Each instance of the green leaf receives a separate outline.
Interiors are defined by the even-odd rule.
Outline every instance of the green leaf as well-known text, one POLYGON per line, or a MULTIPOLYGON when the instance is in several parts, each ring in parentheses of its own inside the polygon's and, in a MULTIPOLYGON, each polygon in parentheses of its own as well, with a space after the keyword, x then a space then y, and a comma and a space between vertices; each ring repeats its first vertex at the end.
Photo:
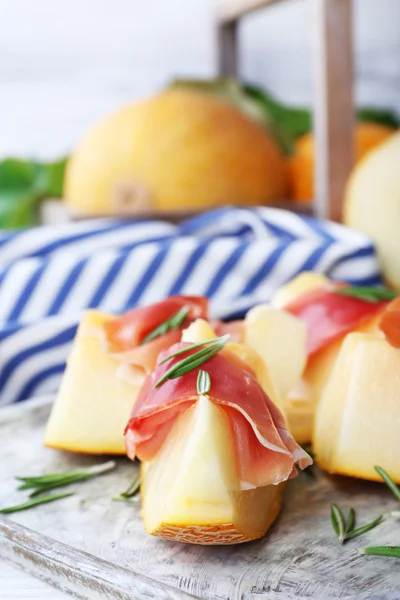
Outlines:
POLYGON ((211 386, 211 381, 210 376, 208 372, 201 369, 200 369, 198 373, 197 382, 197 393, 200 395, 208 394, 210 390, 211 386))
POLYGON ((35 161, 8 158, 0 162, 0 228, 14 229, 31 226, 38 223, 39 206, 42 199, 50 197, 61 197, 66 159, 51 163, 42 163, 35 161))
POLYGON ((345 536, 345 522, 343 514, 341 510, 337 504, 333 503, 331 505, 331 520, 333 528, 336 534, 339 538, 340 543, 343 543, 345 536))
POLYGON ((179 329, 186 319, 189 312, 190 308, 185 306, 179 310, 171 317, 166 320, 158 326, 152 331, 142 340, 141 345, 145 344, 165 334, 170 331, 174 330, 179 329))
POLYGON ((347 287, 335 287, 332 291, 338 294, 352 297, 363 300, 368 302, 375 303, 386 300, 391 300, 395 299, 399 295, 398 292, 384 288, 372 287, 349 286, 347 287))
POLYGON ((68 493, 56 494, 50 495, 42 497, 17 505, 5 508, 0 510, 0 514, 8 514, 21 511, 27 510, 34 507, 39 505, 48 503, 71 496, 75 493, 73 492, 66 492, 68 493))
POLYGON ((384 469, 378 466, 374 466, 375 469, 392 492, 396 498, 396 499, 400 501, 400 490, 399 488, 384 469))
POLYGON ((400 558, 400 546, 380 546, 376 547, 372 547, 360 548, 357 550, 359 554, 368 555, 382 556, 387 557, 400 558))

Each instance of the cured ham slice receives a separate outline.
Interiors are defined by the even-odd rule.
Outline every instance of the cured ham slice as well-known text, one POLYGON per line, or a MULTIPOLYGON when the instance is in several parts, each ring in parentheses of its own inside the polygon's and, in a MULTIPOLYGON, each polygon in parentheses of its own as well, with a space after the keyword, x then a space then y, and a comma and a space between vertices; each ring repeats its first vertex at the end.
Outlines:
POLYGON ((400 348, 400 297, 398 297, 389 304, 384 311, 382 315, 379 323, 379 327, 384 334, 387 340, 390 344, 396 348, 400 348))
POLYGON ((285 310, 305 321, 308 328, 308 339, 307 348, 310 356, 331 342, 343 336, 374 317, 387 306, 387 301, 371 302, 339 293, 327 287, 321 287, 302 294, 296 300, 285 306, 285 310))
POLYGON ((144 339, 161 324, 175 315, 179 309, 186 307, 189 309, 187 317, 182 326, 183 327, 192 321, 198 318, 207 318, 208 314, 208 299, 200 296, 171 296, 160 302, 148 306, 136 308, 105 324, 104 328, 106 335, 109 351, 115 353, 123 352, 131 349, 143 343, 144 339))
MULTIPOLYGON (((294 474, 296 462, 302 469, 312 463, 311 459, 295 442, 286 428, 283 416, 258 383, 251 369, 246 367, 245 363, 229 360, 229 354, 218 353, 201 366, 210 374, 211 388, 208 396, 211 401, 225 409, 230 421, 236 450, 237 462, 241 485, 246 489, 281 483, 294 474)), ((170 359, 158 366, 146 380, 140 392, 125 431, 126 445, 128 456, 132 459, 136 456, 142 460, 149 461, 156 455, 179 414, 198 400, 197 385, 198 367, 178 378, 166 380, 158 389, 154 387, 157 381, 175 364, 196 350, 189 350, 184 354, 170 359)), ((159 362, 165 357, 189 345, 182 342, 161 353, 159 362)))
POLYGON ((136 369, 138 375, 148 374, 154 369, 158 355, 164 349, 169 347, 180 340, 182 330, 197 318, 208 318, 208 299, 200 296, 171 296, 163 301, 149 306, 136 308, 120 316, 105 323, 103 329, 105 341, 105 350, 120 362, 129 365, 133 376, 136 369), (187 307, 188 312, 186 317, 179 327, 146 342, 146 337, 166 321, 176 315, 179 310, 187 307))

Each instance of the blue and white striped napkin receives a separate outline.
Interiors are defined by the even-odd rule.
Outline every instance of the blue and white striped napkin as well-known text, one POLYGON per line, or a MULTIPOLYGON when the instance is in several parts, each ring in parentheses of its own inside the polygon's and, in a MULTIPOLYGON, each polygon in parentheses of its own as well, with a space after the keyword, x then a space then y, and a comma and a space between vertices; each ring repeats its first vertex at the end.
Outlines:
POLYGON ((360 285, 375 285, 381 282, 378 264, 372 244, 364 235, 335 224, 264 207, 251 209, 227 208, 212 211, 177 225, 159 221, 102 219, 0 234, 0 405, 21 401, 35 395, 56 391, 82 310, 90 307, 113 313, 121 312, 137 305, 151 303, 171 294, 202 294, 210 296, 213 316, 224 318, 243 316, 247 309, 259 302, 265 302, 278 287, 303 270, 313 270, 326 273, 332 278, 360 285))

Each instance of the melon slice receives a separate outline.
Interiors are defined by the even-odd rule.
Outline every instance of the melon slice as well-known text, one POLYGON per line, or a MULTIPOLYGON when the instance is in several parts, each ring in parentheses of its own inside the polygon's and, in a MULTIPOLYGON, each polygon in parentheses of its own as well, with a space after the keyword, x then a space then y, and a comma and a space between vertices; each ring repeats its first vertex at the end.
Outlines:
POLYGON ((101 326, 113 317, 94 311, 88 311, 82 318, 68 361, 66 370, 47 425, 44 442, 46 446, 70 451, 97 454, 125 454, 124 437, 124 430, 137 395, 139 382, 135 385, 116 377, 119 364, 117 360, 104 352, 101 343, 101 326))
POLYGON ((383 467, 396 482, 400 482, 400 455, 398 446, 400 419, 400 350, 393 347, 379 334, 353 333, 347 335, 343 343, 333 370, 328 380, 316 412, 314 435, 314 447, 319 465, 330 472, 373 480, 381 480, 374 468, 374 464, 383 467))
POLYGON ((206 396, 200 396, 197 402, 178 418, 157 455, 152 461, 141 463, 141 487, 143 503, 143 519, 146 530, 151 534, 177 541, 204 544, 231 544, 249 541, 264 535, 279 512, 284 484, 241 491, 236 465, 236 458, 230 422, 224 410, 215 404, 206 396))
POLYGON ((282 286, 276 291, 271 300, 271 305, 277 308, 283 308, 293 302, 302 294, 327 285, 331 281, 323 274, 315 272, 304 271, 295 277, 286 284, 282 286))
POLYGON ((282 398, 286 398, 289 392, 299 381, 307 361, 307 329, 305 324, 298 318, 281 310, 273 308, 268 305, 259 305, 249 311, 245 319, 245 342, 259 353, 267 366, 270 376, 275 387, 282 398))

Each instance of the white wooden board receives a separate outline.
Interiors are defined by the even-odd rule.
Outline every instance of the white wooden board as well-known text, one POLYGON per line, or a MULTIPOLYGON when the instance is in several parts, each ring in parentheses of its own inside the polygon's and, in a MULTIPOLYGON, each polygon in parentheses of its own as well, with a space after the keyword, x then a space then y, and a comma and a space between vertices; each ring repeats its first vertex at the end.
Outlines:
MULTIPOLYGON (((365 523, 381 513, 387 513, 397 508, 395 500, 383 485, 342 478, 330 478, 317 471, 315 480, 303 474, 288 484, 282 515, 265 539, 234 547, 200 547, 168 542, 151 537, 143 530, 139 503, 111 502, 110 497, 126 487, 138 467, 121 458, 114 472, 75 486, 76 496, 30 510, 0 518, 0 559, 6 559, 53 584, 82 598, 137 599, 187 599, 193 597, 223 600, 277 600, 347 598, 398 600, 400 593, 400 563, 394 559, 357 556, 358 546, 396 544, 400 543, 400 523, 388 518, 380 527, 341 547, 332 531, 329 516, 329 503, 336 500, 345 510, 354 505, 360 521, 365 523)), ((101 460, 42 448, 44 426, 49 412, 49 402, 35 400, 0 412, 0 507, 21 502, 21 492, 16 492, 14 476, 36 474, 96 463, 101 460)))

